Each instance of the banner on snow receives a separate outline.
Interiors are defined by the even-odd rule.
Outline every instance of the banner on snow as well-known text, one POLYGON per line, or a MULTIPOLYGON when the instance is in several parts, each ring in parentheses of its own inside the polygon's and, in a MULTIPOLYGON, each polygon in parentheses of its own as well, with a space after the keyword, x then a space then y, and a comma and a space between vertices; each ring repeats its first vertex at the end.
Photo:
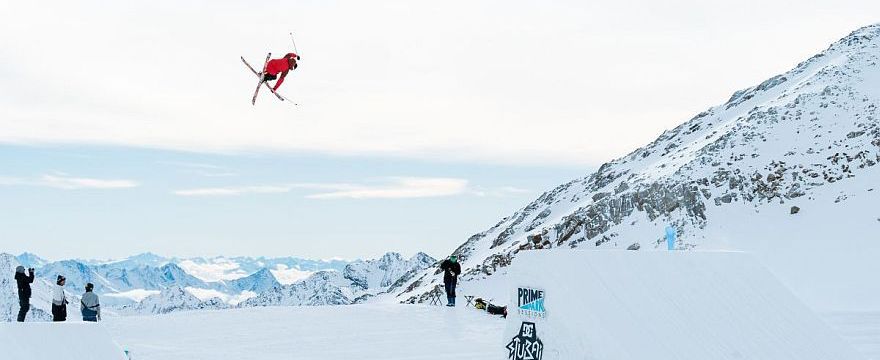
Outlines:
POLYGON ((508 360, 541 360, 543 351, 543 342, 537 337, 536 324, 531 322, 522 322, 519 333, 507 344, 508 356, 508 360))
POLYGON ((519 287, 517 293, 518 297, 517 301, 519 314, 523 317, 540 318, 546 318, 546 311, 544 306, 545 292, 541 290, 519 287))

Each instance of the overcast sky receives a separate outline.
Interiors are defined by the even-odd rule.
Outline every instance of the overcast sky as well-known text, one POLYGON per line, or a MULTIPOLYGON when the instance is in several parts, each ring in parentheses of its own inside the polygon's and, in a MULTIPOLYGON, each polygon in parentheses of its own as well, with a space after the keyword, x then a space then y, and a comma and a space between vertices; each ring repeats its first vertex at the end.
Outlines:
POLYGON ((880 21, 878 1, 477 1, 303 1, 239 2, 214 0, 127 2, 6 1, 0 7, 0 138, 0 210, 0 239, 9 251, 26 249, 52 256, 118 256, 145 249, 167 254, 286 254, 315 257, 376 255, 386 250, 426 250, 438 257, 550 188, 644 144, 710 106, 722 103, 734 92, 789 69, 859 27, 880 21), (293 31, 302 60, 280 90, 301 105, 296 107, 262 94, 255 107, 249 104, 256 79, 239 60, 239 55, 258 65, 269 52, 278 55, 291 51, 288 32, 293 31), (309 223, 327 225, 321 232, 285 217, 270 221, 258 210, 309 214, 309 223), (439 220, 429 227, 404 215, 416 213, 439 220), (124 201, 143 207, 140 211, 112 211, 124 201), (189 222, 174 216, 185 198, 189 222), (60 232, 34 225, 49 223, 60 232), (311 239, 307 247, 297 241, 311 239))

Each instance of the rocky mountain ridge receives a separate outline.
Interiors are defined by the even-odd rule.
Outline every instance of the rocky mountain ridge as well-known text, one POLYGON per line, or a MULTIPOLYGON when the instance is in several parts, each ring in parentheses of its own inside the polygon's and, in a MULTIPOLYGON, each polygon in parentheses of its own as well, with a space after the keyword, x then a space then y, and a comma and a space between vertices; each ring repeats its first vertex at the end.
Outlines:
MULTIPOLYGON (((880 213, 871 213, 868 200, 877 198, 873 185, 880 183, 877 168, 880 156, 880 24, 859 29, 784 74, 776 75, 753 87, 735 92, 728 100, 661 134, 657 139, 627 155, 602 165, 596 172, 556 187, 484 232, 472 236, 454 251, 463 264, 463 281, 479 282, 505 270, 521 251, 575 249, 620 249, 665 250, 664 227, 673 226, 678 233, 676 249, 730 249, 754 251, 771 261, 791 262, 769 252, 785 253, 767 234, 776 232, 774 237, 796 234, 805 239, 802 247, 818 247, 820 228, 797 219, 859 219, 855 227, 844 227, 837 232, 861 239, 865 229, 874 229, 880 221, 880 213), (758 226, 774 230, 762 233, 749 230, 758 226), (828 205, 847 203, 831 211, 828 205)), ((440 273, 428 270, 394 293, 401 302, 423 302, 441 286, 440 273)), ((809 272, 806 268, 784 263, 777 269, 786 276, 797 277, 796 271, 809 272)))

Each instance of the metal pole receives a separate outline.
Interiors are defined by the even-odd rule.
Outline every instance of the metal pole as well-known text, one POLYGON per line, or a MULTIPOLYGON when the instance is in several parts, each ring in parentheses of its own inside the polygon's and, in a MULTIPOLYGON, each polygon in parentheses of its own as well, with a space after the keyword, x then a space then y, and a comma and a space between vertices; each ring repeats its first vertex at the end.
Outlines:
POLYGON ((289 33, 294 49, 294 52, 298 55, 300 55, 297 49, 294 38, 292 32, 289 33))

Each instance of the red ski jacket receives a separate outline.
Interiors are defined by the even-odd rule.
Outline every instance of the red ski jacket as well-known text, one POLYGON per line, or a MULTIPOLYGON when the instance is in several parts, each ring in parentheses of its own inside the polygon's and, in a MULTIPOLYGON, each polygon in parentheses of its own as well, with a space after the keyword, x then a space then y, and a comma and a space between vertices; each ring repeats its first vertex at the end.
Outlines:
POLYGON ((283 82, 286 76, 287 72, 291 69, 288 58, 292 57, 295 59, 297 55, 293 53, 289 53, 283 58, 270 60, 266 65, 266 73, 268 74, 275 75, 281 73, 281 75, 276 82, 272 90, 277 90, 283 82))
POLYGON ((289 64, 287 58, 282 58, 280 59, 273 59, 268 62, 266 66, 266 73, 273 75, 275 75, 284 71, 289 70, 289 64))

